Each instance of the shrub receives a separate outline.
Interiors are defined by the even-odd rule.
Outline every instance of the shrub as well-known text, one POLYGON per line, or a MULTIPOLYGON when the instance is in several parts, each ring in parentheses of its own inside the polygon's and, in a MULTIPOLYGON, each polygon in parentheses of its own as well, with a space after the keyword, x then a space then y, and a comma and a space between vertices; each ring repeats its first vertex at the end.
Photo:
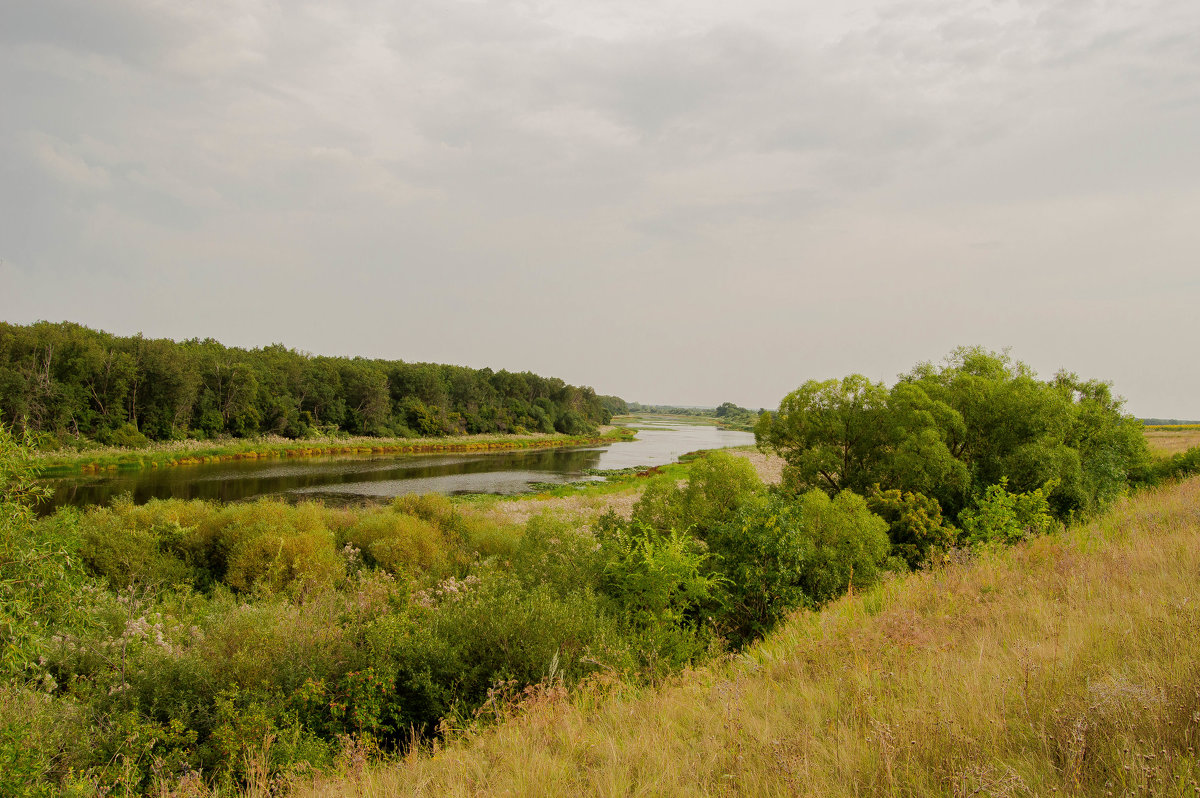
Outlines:
POLYGON ((695 461, 689 466, 689 477, 683 493, 684 511, 690 522, 703 531, 733 515, 743 503, 763 489, 763 484, 749 460, 721 451, 714 451, 695 461))
MULTIPOLYGON (((168 586, 196 581, 196 575, 184 560, 174 554, 172 549, 178 549, 186 532, 176 521, 147 525, 144 519, 131 518, 124 510, 132 503, 125 497, 110 508, 95 508, 85 516, 86 522, 81 524, 82 536, 80 554, 90 573, 106 579, 113 588, 119 590, 135 584, 145 586, 168 586)), ((41 523, 49 524, 62 523, 63 515, 41 523)))
POLYGON ((702 539, 707 530, 731 517, 743 502, 763 489, 763 485, 752 465, 747 459, 716 451, 695 460, 689 465, 689 476, 685 486, 681 489, 670 476, 661 476, 649 483, 633 509, 633 518, 662 532, 672 529, 691 529, 702 539))
POLYGON ((721 596, 720 627, 737 647, 764 635, 790 611, 800 606, 815 607, 844 593, 852 584, 864 588, 875 582, 888 557, 887 523, 870 512, 861 497, 845 491, 832 500, 822 491, 815 489, 794 500, 778 495, 762 496, 744 505, 734 519, 714 529, 708 540, 720 573, 726 578, 721 596))
POLYGON ((639 520, 615 529, 601 540, 604 557, 603 591, 612 598, 627 627, 645 640, 642 656, 651 666, 661 662, 674 666, 684 664, 702 653, 708 646, 707 624, 703 622, 701 609, 710 602, 723 579, 712 574, 707 567, 707 555, 702 544, 690 535, 672 530, 662 533, 639 520))
POLYGON ((98 436, 101 442, 111 446, 138 449, 148 447, 151 441, 131 423, 125 423, 109 431, 102 431, 98 436))
POLYGON ((427 494, 405 494, 397 497, 391 502, 392 509, 398 513, 414 516, 434 524, 447 531, 455 530, 461 521, 461 516, 448 497, 435 493, 427 494))
POLYGON ((370 565, 375 565, 393 573, 429 573, 442 576, 447 570, 449 561, 446 542, 441 530, 431 522, 418 517, 388 510, 364 514, 351 526, 343 532, 343 541, 362 550, 370 565))
POLYGON ((494 568, 484 568, 477 577, 451 578, 415 595, 412 614, 393 613, 381 616, 365 632, 367 656, 374 669, 393 685, 377 715, 387 724, 403 735, 410 726, 431 733, 443 718, 468 718, 498 689, 521 689, 555 675, 570 684, 602 666, 620 671, 632 666, 633 659, 613 617, 605 612, 600 598, 589 590, 561 591, 543 583, 527 589, 513 575, 494 568))
MULTIPOLYGON (((276 499, 264 499, 253 502, 214 506, 214 512, 200 520, 193 532, 188 536, 187 545, 194 557, 206 567, 215 581, 226 580, 232 559, 238 552, 260 536, 269 535, 288 537, 293 535, 325 537, 330 532, 328 524, 329 512, 321 505, 311 502, 302 502, 294 506, 276 499)), ((333 544, 330 538, 330 553, 333 554, 333 544)))
POLYGON ((903 559, 909 568, 915 568, 927 561, 934 553, 945 551, 953 547, 960 531, 944 522, 939 504, 936 499, 914 492, 902 492, 897 489, 882 491, 875 485, 867 498, 868 508, 888 522, 892 556, 903 559))
POLYGON ((530 588, 544 583, 559 592, 598 587, 600 573, 604 566, 604 557, 597 539, 587 531, 579 529, 570 521, 542 515, 531 518, 509 559, 512 572, 525 587, 530 588))
POLYGON ((973 507, 961 513, 960 520, 967 540, 973 544, 1004 543, 1014 543, 1026 537, 1044 534, 1050 530, 1055 523, 1049 508, 1048 495, 1053 492, 1056 483, 1053 479, 1043 487, 1027 493, 1012 493, 1007 490, 1007 478, 1002 478, 998 483, 990 486, 976 500, 973 507))
POLYGON ((229 556, 225 582, 233 589, 246 592, 254 590, 271 594, 287 590, 300 595, 329 589, 345 575, 345 563, 335 550, 333 534, 327 530, 297 531, 258 528, 256 536, 243 538, 229 556))
POLYGON ((474 709, 487 698, 488 689, 500 681, 514 680, 522 686, 538 683, 550 675, 551 662, 557 660, 558 674, 570 683, 597 669, 596 658, 613 668, 629 664, 614 620, 603 609, 600 599, 589 590, 563 592, 545 584, 526 589, 509 575, 493 572, 484 574, 478 582, 443 598, 437 605, 436 634, 441 641, 442 667, 451 666, 439 675, 446 685, 458 685, 458 697, 474 709))
POLYGON ((684 514, 683 492, 673 477, 666 475, 660 475, 648 482, 632 511, 632 520, 663 532, 677 528, 686 529, 689 525, 684 514))

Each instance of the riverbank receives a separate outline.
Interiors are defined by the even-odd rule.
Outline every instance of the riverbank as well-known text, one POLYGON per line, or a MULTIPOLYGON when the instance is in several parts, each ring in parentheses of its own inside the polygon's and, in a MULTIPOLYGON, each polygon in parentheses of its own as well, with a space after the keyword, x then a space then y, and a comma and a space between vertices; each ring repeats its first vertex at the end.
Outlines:
POLYGON ((111 471, 174 467, 239 460, 324 456, 344 454, 409 454, 500 451, 597 445, 633 440, 637 431, 624 426, 604 427, 590 435, 537 434, 517 435, 479 435, 432 438, 330 437, 295 440, 273 436, 250 439, 232 439, 220 441, 186 441, 159 443, 140 449, 108 447, 68 453, 46 452, 37 456, 41 476, 48 477, 111 471))
POLYGON ((627 520, 646 485, 647 478, 660 475, 672 476, 681 482, 688 476, 690 460, 709 451, 720 451, 748 460, 762 481, 768 485, 779 485, 785 461, 779 456, 760 452, 751 446, 714 450, 705 450, 684 456, 678 463, 630 473, 611 474, 602 482, 570 483, 541 490, 531 494, 508 496, 478 494, 454 499, 457 504, 468 505, 484 519, 490 523, 523 525, 536 516, 545 516, 582 527, 590 526, 596 519, 610 511, 627 520))

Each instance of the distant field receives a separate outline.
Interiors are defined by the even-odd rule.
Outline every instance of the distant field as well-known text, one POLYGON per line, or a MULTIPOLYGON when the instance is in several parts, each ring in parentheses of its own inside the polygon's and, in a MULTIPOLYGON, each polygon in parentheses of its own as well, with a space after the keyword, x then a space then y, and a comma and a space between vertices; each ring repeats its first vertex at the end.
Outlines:
POLYGON ((1170 426, 1148 426, 1145 431, 1145 435, 1148 445, 1152 452, 1163 455, 1170 455, 1182 452, 1200 445, 1200 425, 1172 425, 1170 426))

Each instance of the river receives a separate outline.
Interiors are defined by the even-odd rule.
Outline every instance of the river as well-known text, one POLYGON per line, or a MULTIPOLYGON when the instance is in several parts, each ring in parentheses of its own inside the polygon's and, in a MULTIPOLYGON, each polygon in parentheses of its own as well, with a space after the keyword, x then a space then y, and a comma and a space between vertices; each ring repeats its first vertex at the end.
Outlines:
POLYGON ((754 444, 754 435, 705 425, 643 419, 633 425, 638 434, 635 440, 592 447, 479 453, 407 455, 342 455, 280 460, 246 460, 47 479, 44 484, 54 489, 54 497, 39 508, 45 513, 64 505, 85 506, 108 503, 115 496, 128 492, 137 504, 156 498, 169 498, 235 501, 264 496, 311 497, 339 501, 384 498, 410 493, 466 494, 471 493, 508 494, 527 492, 540 483, 564 483, 601 478, 590 471, 659 466, 677 461, 680 456, 692 451, 754 444))

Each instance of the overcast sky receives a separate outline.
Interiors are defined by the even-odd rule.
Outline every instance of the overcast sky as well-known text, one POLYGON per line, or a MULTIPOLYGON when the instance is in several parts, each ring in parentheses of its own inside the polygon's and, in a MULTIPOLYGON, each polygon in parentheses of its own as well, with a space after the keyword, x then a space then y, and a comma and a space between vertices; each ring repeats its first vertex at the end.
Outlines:
POLYGON ((1007 348, 1047 378, 1061 367, 1111 381, 1135 414, 1200 419, 1200 4, 1192 0, 1081 0, 840 2, 661 0, 504 1, 0 0, 0 320, 70 320, 117 333, 176 338, 207 337, 247 348, 280 342, 303 351, 529 370, 647 403, 773 405, 804 380, 860 372, 883 381, 965 343, 1007 348))

